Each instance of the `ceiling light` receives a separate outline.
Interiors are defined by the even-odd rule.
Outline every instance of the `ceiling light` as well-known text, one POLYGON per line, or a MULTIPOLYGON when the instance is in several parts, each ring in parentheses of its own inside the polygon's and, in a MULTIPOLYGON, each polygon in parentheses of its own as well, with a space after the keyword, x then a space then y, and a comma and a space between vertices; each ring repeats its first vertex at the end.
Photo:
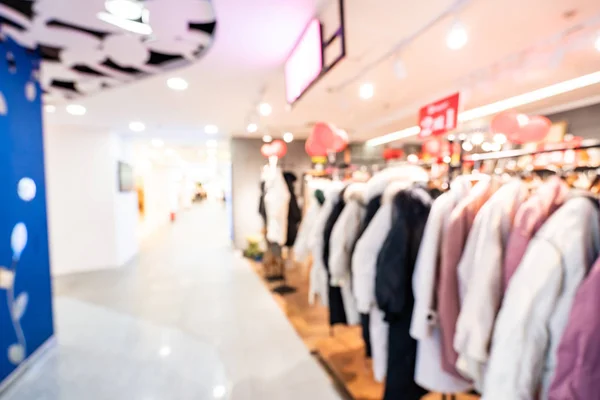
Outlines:
POLYGON ((187 89, 189 85, 187 81, 182 78, 176 77, 167 80, 167 86, 173 90, 182 91, 187 89))
POLYGON ((151 35, 153 31, 150 25, 146 23, 131 20, 122 18, 106 12, 100 12, 96 14, 97 18, 102 21, 130 32, 135 33, 142 35, 151 35))
POLYGON ((163 140, 159 139, 152 139, 151 143, 153 147, 159 148, 164 146, 164 144, 163 140))
POLYGON ((595 42, 595 46, 596 50, 600 52, 600 34, 599 34, 595 42))
POLYGON ((462 146, 463 150, 469 152, 473 150, 473 144, 472 144, 469 142, 463 142, 462 146))
POLYGON ((171 348, 168 346, 162 346, 159 351, 159 355, 162 357, 166 357, 170 355, 171 353, 171 348))
POLYGON ((218 128, 216 125, 212 125, 212 124, 210 125, 206 125, 204 129, 205 133, 213 135, 218 133, 218 128))
POLYGON ((483 142, 481 146, 482 150, 487 152, 488 151, 492 151, 493 149, 493 147, 492 143, 487 142, 483 142))
POLYGON ((458 50, 465 46, 468 41, 468 34, 466 29, 460 21, 456 21, 451 28, 448 33, 446 37, 446 43, 449 48, 453 50, 458 50))
POLYGON ((374 94, 374 88, 373 84, 369 83, 365 83, 360 86, 359 93, 359 95, 361 99, 367 100, 372 98, 374 94))
POLYGON ((365 145, 372 147, 395 141, 418 135, 420 131, 420 126, 414 126, 394 132, 372 139, 368 140, 365 145))
MULTIPOLYGON (((494 115, 507 110, 513 109, 555 96, 563 94, 582 88, 600 83, 600 70, 593 73, 562 82, 529 92, 460 113, 458 117, 459 122, 466 122, 494 115)), ((418 135, 420 131, 419 126, 413 126, 408 128, 372 139, 365 142, 369 146, 376 146, 402 139, 418 135)))
POLYGON ((264 102, 259 105, 259 111, 262 116, 269 116, 272 112, 272 108, 270 104, 264 102))
POLYGON ((270 143, 273 139, 271 135, 264 135, 262 139, 264 143, 270 143))
POLYGON ((170 148, 166 149, 165 148, 165 153, 167 156, 171 156, 175 155, 175 150, 174 150, 170 148))
POLYGON ((501 145, 506 143, 507 141, 507 136, 501 133, 498 133, 494 135, 493 139, 495 143, 497 143, 501 145))
POLYGON ((600 83, 600 71, 596 72, 552 85, 490 104, 463 112, 458 117, 459 121, 463 122, 485 117, 499 113, 508 110, 517 108, 531 103, 549 98, 558 95, 570 92, 574 90, 600 83))
POLYGON ((247 127, 247 132, 249 133, 253 133, 257 132, 258 128, 257 124, 253 123, 250 123, 247 127))
POLYGON ((137 1, 133 0, 106 0, 105 3, 105 7, 108 12, 118 17, 125 19, 133 20, 137 20, 141 18, 143 13, 144 8, 143 4, 137 1))
POLYGON ((294 137, 293 133, 289 132, 285 132, 283 136, 283 140, 287 143, 289 143, 293 141, 294 137))
POLYGON ((137 121, 129 123, 129 129, 134 132, 143 132, 146 128, 145 124, 141 122, 137 121))
POLYGON ((470 139, 471 143, 475 145, 481 145, 484 141, 484 135, 481 133, 476 133, 472 135, 470 139))
POLYGON ((85 107, 81 105, 75 104, 71 104, 66 107, 66 111, 70 114, 76 116, 81 116, 85 115, 87 111, 85 107))
POLYGON ((407 71, 404 63, 399 57, 394 63, 394 73, 398 79, 403 80, 407 77, 407 71))
POLYGON ((218 144, 216 140, 209 140, 206 142, 206 146, 209 148, 215 148, 219 145, 218 144))
POLYGON ((46 105, 45 104, 44 109, 47 113, 55 113, 56 109, 57 108, 53 105, 46 105))

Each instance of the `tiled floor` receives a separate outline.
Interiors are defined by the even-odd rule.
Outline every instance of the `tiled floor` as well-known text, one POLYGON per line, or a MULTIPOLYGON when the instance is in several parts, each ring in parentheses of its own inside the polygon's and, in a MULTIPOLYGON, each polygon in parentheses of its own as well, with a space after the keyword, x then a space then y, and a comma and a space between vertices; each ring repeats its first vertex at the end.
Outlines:
POLYGON ((274 400, 339 399, 328 377, 312 357, 268 292, 245 261, 234 255, 227 239, 225 210, 220 204, 207 204, 185 213, 174 225, 166 227, 146 243, 138 259, 126 268, 61 278, 55 281, 55 307, 58 344, 43 361, 29 370, 0 400, 199 400, 219 398, 237 400, 274 400))

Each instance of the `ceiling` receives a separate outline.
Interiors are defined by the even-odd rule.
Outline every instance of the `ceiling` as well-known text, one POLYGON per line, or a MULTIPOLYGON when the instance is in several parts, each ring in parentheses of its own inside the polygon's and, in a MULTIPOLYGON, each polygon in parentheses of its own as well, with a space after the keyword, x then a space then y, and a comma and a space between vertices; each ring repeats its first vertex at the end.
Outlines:
POLYGON ((260 99, 265 83, 277 73, 307 21, 314 15, 318 0, 219 0, 213 2, 215 15, 218 22, 214 43, 204 57, 197 63, 83 98, 76 101, 87 108, 87 115, 75 117, 67 113, 63 107, 67 102, 60 103, 55 113, 46 114, 46 124, 104 128, 127 133, 130 121, 142 121, 146 126, 146 131, 141 135, 187 142, 209 137, 203 131, 204 125, 213 124, 218 126, 220 133, 226 135, 243 127, 249 112, 260 99), (186 91, 173 91, 167 87, 166 82, 169 77, 181 77, 190 84, 186 91))
MULTIPOLYGON (((208 124, 216 124, 223 135, 258 137, 267 132, 276 138, 286 131, 293 131, 298 138, 307 135, 313 122, 323 120, 348 130, 351 140, 363 140, 415 125, 420 106, 460 89, 465 110, 600 70, 600 53, 594 49, 594 39, 600 30, 600 3, 596 0, 430 0, 426 2, 403 0, 378 0, 376 8, 371 1, 346 0, 347 57, 309 90, 291 109, 286 107, 283 71, 283 64, 307 22, 317 12, 323 22, 326 36, 338 28, 337 0, 214 0, 214 11, 218 26, 212 47, 200 61, 182 68, 77 100, 87 108, 87 115, 79 117, 68 115, 61 106, 54 114, 47 114, 47 123, 62 125, 94 126, 125 132, 130 121, 143 121, 148 128, 141 136, 205 140, 208 136, 202 130, 208 124), (459 50, 450 50, 445 43, 446 34, 457 17, 467 29, 470 37, 467 45, 459 50), (166 77, 180 76, 190 82, 188 91, 178 92, 166 88, 166 77), (371 82, 375 88, 375 96, 366 102, 358 97, 360 84, 371 82), (273 115, 259 118, 255 108, 263 100, 272 105, 273 115), (255 121, 259 123, 260 130, 252 135, 245 131, 246 125, 255 121), (398 75, 399 64, 406 73, 398 75)), ((526 113, 599 94, 598 84, 522 108, 526 113)))
POLYGON ((43 59, 41 82, 46 103, 58 103, 122 85, 159 73, 194 62, 201 58, 213 42, 213 36, 216 26, 214 11, 210 0, 151 0, 137 3, 121 1, 135 6, 139 13, 130 14, 129 18, 119 18, 108 12, 111 1, 100 0, 73 1, 69 0, 0 0, 0 30, 27 48, 40 50, 43 59), (150 33, 131 33, 100 18, 117 18, 118 23, 129 23, 142 28, 153 26, 150 33), (143 7, 147 13, 147 18, 143 16, 143 7))
MULTIPOLYGON (((326 120, 349 131, 351 140, 363 140, 416 125, 418 111, 421 106, 459 90, 462 95, 462 108, 466 110, 600 70, 600 53, 594 47, 594 41, 600 32, 600 2, 593 0, 507 0, 500 2, 480 0, 462 1, 438 0, 416 3, 405 0, 379 0, 376 7, 367 7, 364 2, 347 1, 348 57, 320 81, 289 111, 285 110, 283 77, 272 80, 264 99, 274 105, 274 114, 260 122, 278 131, 308 132, 313 121, 326 120), (450 50, 445 43, 446 34, 457 17, 467 29, 470 41, 461 50, 450 50), (363 74, 358 73, 387 53, 404 38, 409 38, 449 8, 459 11, 438 19, 432 26, 363 74), (373 83, 375 96, 367 101, 359 99, 359 86, 366 82, 373 83), (399 62, 406 75, 399 78, 396 72, 399 62)), ((600 84, 522 108, 524 112, 531 112, 600 93, 600 84)), ((325 21, 325 27, 337 27, 335 17, 325 21)))

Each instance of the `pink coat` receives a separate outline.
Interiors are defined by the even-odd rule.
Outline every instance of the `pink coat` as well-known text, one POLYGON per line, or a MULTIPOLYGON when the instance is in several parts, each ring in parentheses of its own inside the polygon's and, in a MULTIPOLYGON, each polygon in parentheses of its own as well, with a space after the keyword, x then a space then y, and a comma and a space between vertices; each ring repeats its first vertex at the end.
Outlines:
POLYGON ((462 200, 452 212, 443 233, 441 247, 441 254, 439 276, 437 288, 437 310, 441 334, 442 366, 445 371, 457 377, 462 378, 455 367, 458 355, 453 346, 456 326, 460 310, 460 303, 458 281, 458 267, 468 235, 477 213, 482 206, 489 198, 493 191, 491 179, 484 179, 475 185, 467 197, 462 200))
POLYGON ((507 243, 503 271, 503 292, 505 292, 510 279, 515 272, 523 257, 531 239, 550 215, 564 203, 569 190, 567 185, 559 177, 552 177, 540 186, 536 192, 526 201, 520 206, 515 217, 512 230, 507 243))
POLYGON ((600 259, 598 259, 592 268, 590 273, 578 290, 570 314, 566 329, 561 339, 558 351, 558 362, 549 392, 548 400, 586 400, 597 399, 600 395, 600 315, 599 311, 600 301, 600 259))

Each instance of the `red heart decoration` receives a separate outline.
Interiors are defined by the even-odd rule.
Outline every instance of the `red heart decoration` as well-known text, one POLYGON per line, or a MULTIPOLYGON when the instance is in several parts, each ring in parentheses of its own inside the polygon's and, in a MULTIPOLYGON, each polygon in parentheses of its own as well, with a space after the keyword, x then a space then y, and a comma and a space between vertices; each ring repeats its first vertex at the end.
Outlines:
POLYGON ((319 143, 315 141, 312 135, 311 134, 306 141, 305 146, 306 153, 311 157, 323 157, 327 156, 327 149, 319 143))
POLYGON ((547 136, 550 131, 552 123, 548 118, 541 116, 534 116, 529 118, 528 122, 520 128, 517 133, 507 134, 507 138, 512 142, 519 144, 542 141, 547 136))
POLYGON ((315 123, 315 125, 310 136, 314 142, 318 145, 320 149, 324 149, 328 152, 333 152, 335 153, 343 151, 347 147, 349 140, 347 133, 343 130, 336 128, 334 125, 322 122, 315 123))
POLYGON ((274 142, 268 143, 263 144, 261 148, 261 154, 265 157, 269 158, 270 157, 276 157, 281 158, 285 156, 287 152, 287 145, 283 141, 279 140, 275 140, 274 142))
MULTIPOLYGON (((491 129, 492 133, 500 133, 505 135, 508 137, 512 135, 518 134, 519 130, 521 129, 521 125, 519 121, 519 115, 515 110, 510 110, 498 114, 494 116, 491 122, 491 129)), ((523 118, 521 118, 521 123, 523 122, 523 118)))
POLYGON ((274 140, 271 144, 271 148, 273 152, 273 155, 279 157, 277 158, 281 158, 284 157, 287 153, 287 147, 286 143, 281 140, 274 140))
POLYGON ((390 160, 397 159, 401 158, 404 154, 404 153, 403 149, 395 148, 385 148, 383 154, 383 158, 386 160, 390 160))

